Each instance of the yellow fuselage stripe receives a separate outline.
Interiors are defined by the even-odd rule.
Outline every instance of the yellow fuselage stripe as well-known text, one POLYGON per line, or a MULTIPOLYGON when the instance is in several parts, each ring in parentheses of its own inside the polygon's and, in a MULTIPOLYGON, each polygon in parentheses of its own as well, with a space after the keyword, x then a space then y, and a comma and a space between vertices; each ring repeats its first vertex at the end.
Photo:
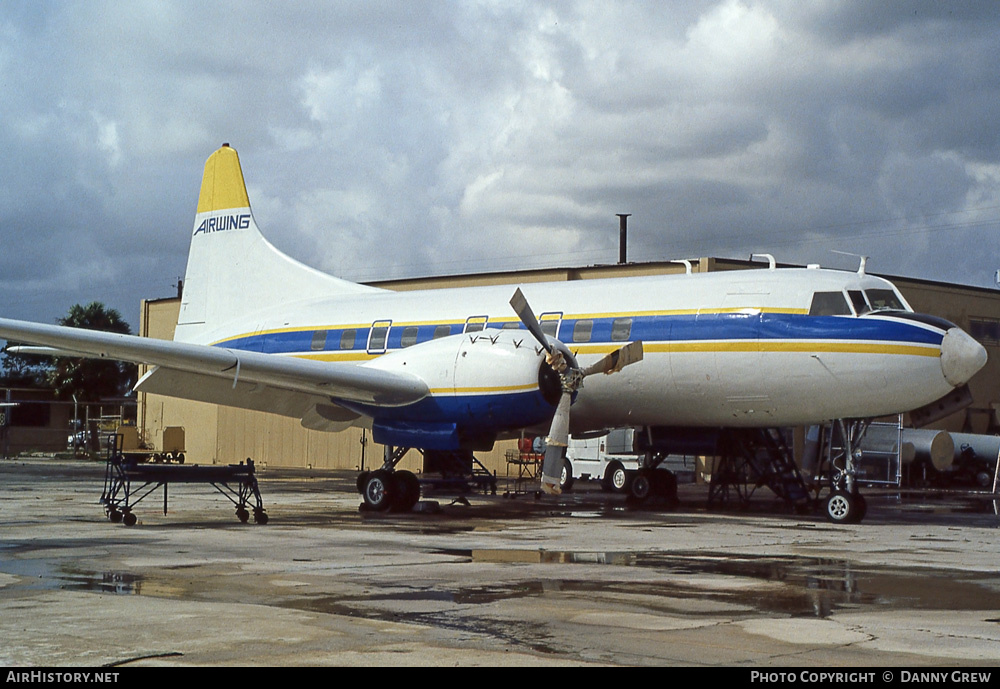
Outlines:
MULTIPOLYGON (((769 341, 690 341, 686 342, 652 343, 644 341, 643 348, 645 353, 714 353, 737 352, 801 352, 900 355, 940 358, 940 347, 932 345, 912 345, 863 342, 769 341)), ((371 354, 361 351, 348 351, 344 353, 331 352, 320 354, 296 354, 292 356, 322 361, 364 361, 376 359, 383 354, 371 354)), ((605 354, 619 349, 623 343, 613 344, 577 345, 569 344, 570 348, 577 354, 605 354)))

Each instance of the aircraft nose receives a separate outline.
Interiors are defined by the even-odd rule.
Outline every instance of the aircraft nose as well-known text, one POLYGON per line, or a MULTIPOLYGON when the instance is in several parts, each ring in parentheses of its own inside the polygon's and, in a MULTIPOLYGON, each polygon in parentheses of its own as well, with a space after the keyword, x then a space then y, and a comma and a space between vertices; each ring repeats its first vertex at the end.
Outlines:
POLYGON ((987 353, 983 346, 961 329, 956 326, 946 331, 941 344, 941 366, 943 374, 948 383, 955 387, 963 385, 977 372, 984 366, 987 360, 987 353))

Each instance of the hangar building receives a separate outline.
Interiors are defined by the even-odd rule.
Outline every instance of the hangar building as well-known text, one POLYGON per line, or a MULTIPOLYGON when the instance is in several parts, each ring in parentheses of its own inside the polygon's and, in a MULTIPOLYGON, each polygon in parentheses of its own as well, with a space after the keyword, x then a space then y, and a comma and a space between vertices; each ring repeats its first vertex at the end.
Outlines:
MULTIPOLYGON (((161 448, 165 427, 184 427, 187 456, 191 462, 202 464, 229 464, 252 458, 260 467, 273 466, 334 469, 357 469, 363 465, 367 468, 381 464, 382 448, 370 442, 370 433, 354 428, 337 434, 304 429, 296 419, 234 408, 139 393, 137 421, 143 440, 152 448, 161 448)), ((939 429, 976 433, 1000 433, 1000 294, 997 290, 883 275, 893 282, 916 311, 940 316, 954 322, 978 340, 988 350, 989 363, 968 383, 974 400, 971 406, 932 425, 939 429)), ((400 291, 484 285, 582 280, 685 272, 685 267, 672 261, 602 265, 580 268, 558 268, 396 280, 370 283, 377 287, 400 291)), ((180 307, 180 298, 145 300, 141 304, 140 336, 171 340, 180 307)), ((760 269, 768 264, 734 259, 702 258, 691 260, 693 272, 760 269)), ((491 471, 502 477, 506 472, 505 451, 514 447, 514 441, 498 442, 491 453, 477 453, 477 458, 491 471)), ((413 451, 400 463, 400 468, 420 469, 420 456, 413 451)))

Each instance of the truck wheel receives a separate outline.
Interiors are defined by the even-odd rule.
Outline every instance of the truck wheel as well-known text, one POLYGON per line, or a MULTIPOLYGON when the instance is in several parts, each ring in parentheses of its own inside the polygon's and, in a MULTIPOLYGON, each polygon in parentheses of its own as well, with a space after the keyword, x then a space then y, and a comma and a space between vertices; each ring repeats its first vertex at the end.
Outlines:
POLYGON ((562 472, 560 480, 560 487, 563 492, 569 491, 571 489, 574 482, 572 465, 568 459, 564 459, 562 472))

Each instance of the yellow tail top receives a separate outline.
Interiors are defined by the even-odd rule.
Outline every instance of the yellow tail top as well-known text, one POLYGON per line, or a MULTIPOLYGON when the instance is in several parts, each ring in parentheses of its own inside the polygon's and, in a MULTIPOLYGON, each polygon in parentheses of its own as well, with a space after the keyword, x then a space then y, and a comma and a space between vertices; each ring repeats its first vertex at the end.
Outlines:
POLYGON ((237 152, 226 143, 210 156, 206 162, 197 208, 198 213, 238 208, 248 208, 250 204, 237 152))

